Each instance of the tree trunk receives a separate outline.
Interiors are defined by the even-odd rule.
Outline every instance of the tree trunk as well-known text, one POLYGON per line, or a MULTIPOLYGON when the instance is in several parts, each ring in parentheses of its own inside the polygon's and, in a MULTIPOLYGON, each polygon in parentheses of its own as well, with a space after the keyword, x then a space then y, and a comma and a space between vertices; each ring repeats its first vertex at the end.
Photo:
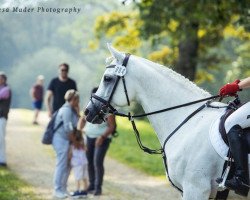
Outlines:
POLYGON ((185 35, 184 39, 180 41, 178 48, 179 48, 179 57, 176 66, 175 70, 179 73, 181 74, 192 81, 194 80, 196 71, 198 47, 199 42, 198 39, 198 24, 196 23, 190 23, 189 25, 184 27, 184 31, 185 35))

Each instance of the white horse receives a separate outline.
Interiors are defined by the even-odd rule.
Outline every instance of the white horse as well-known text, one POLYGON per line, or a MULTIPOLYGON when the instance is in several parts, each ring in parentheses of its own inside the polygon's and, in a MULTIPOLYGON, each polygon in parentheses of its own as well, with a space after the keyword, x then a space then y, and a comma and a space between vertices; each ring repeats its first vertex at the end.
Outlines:
MULTIPOLYGON (((183 200, 206 200, 215 197, 218 187, 218 185, 215 180, 220 177, 223 169, 224 161, 215 151, 209 139, 209 128, 213 121, 222 115, 224 109, 205 108, 193 117, 177 131, 165 146, 165 152, 167 156, 168 173, 173 183, 183 191, 183 200)), ((129 100, 134 100, 140 103, 146 113, 165 108, 212 96, 209 93, 203 90, 184 77, 168 68, 139 57, 131 55, 127 64, 127 71, 125 77, 129 100)), ((165 140, 172 131, 191 113, 204 103, 199 103, 190 106, 171 111, 149 116, 148 118, 156 132, 162 147, 165 140)), ((107 101, 113 88, 116 76, 113 68, 107 68, 103 76, 96 95, 107 101)), ((98 114, 104 102, 93 99, 88 105, 86 109, 87 120, 94 123, 101 123, 100 114, 98 114)), ((127 101, 122 82, 119 82, 112 98, 111 104, 117 106, 123 106, 127 105, 127 101)), ((109 46, 109 49, 114 59, 111 64, 116 65, 121 65, 126 55, 109 46)))

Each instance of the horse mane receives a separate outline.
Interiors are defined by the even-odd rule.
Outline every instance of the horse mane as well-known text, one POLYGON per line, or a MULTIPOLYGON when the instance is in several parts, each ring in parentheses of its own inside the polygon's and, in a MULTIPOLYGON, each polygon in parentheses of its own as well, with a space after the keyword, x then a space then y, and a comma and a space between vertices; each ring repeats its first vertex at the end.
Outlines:
POLYGON ((182 75, 176 72, 168 67, 162 65, 140 57, 134 56, 140 59, 143 59, 149 66, 154 68, 159 74, 165 76, 165 77, 169 76, 175 80, 179 83, 185 88, 189 90, 198 92, 198 93, 203 95, 205 97, 211 96, 211 94, 203 89, 199 87, 194 83, 188 79, 186 78, 182 75))

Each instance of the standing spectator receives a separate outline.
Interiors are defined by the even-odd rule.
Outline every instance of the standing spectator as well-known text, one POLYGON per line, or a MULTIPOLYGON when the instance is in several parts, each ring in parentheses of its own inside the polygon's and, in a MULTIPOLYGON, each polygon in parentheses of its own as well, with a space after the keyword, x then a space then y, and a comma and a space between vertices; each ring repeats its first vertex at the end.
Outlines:
POLYGON ((0 166, 7 166, 6 161, 6 146, 5 139, 6 131, 6 127, 11 100, 11 91, 8 85, 7 84, 7 77, 4 72, 0 72, 0 166))
POLYGON ((77 91, 71 89, 66 92, 65 97, 66 102, 59 110, 55 120, 55 127, 62 123, 62 126, 59 127, 54 134, 52 144, 54 149, 56 153, 56 167, 54 175, 54 196, 58 198, 67 198, 67 181, 69 174, 70 170, 70 166, 68 164, 68 154, 70 146, 70 141, 73 141, 73 130, 77 127, 78 117, 79 116, 77 112, 79 105, 79 95, 77 91))
POLYGON ((73 140, 69 153, 69 161, 74 173, 75 178, 76 182, 76 188, 75 192, 71 195, 74 198, 85 197, 87 196, 88 176, 88 163, 86 155, 86 148, 85 144, 84 139, 80 130, 75 130, 75 131, 73 135, 73 140), (83 184, 82 189, 81 191, 81 184, 83 184))
POLYGON ((34 114, 33 124, 37 125, 38 123, 37 121, 39 113, 42 107, 44 91, 43 83, 44 81, 44 77, 43 75, 39 75, 37 78, 36 82, 32 87, 30 91, 30 95, 32 99, 33 102, 34 114))
MULTIPOLYGON (((102 194, 102 187, 104 172, 104 159, 110 143, 111 141, 112 134, 115 130, 116 124, 114 115, 109 115, 106 121, 101 124, 92 124, 88 122, 86 122, 85 118, 81 118, 79 127, 83 127, 85 124, 84 131, 87 137, 87 157, 89 165, 88 164, 89 179, 89 183, 88 192, 94 192, 94 196, 98 196, 102 194)), ((98 88, 93 88, 92 93, 96 92, 98 88)))
POLYGON ((76 82, 72 79, 68 77, 69 67, 69 65, 65 63, 64 63, 60 65, 59 66, 59 76, 51 80, 50 84, 49 84, 46 96, 46 104, 49 116, 51 117, 53 113, 57 110, 65 103, 64 96, 67 90, 72 89, 77 90, 76 82))

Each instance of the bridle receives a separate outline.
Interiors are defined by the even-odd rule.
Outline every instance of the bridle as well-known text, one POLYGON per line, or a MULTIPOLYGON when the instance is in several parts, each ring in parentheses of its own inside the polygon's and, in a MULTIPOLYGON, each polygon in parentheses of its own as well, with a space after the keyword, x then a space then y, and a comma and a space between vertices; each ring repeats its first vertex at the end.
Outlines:
MULTIPOLYGON (((123 117, 127 117, 131 123, 134 130, 139 147, 145 152, 149 153, 150 154, 162 154, 164 151, 165 146, 167 142, 174 134, 180 128, 191 118, 200 111, 207 106, 207 107, 211 107, 216 108, 210 105, 211 101, 221 96, 217 95, 198 100, 183 104, 163 109, 147 113, 136 115, 131 115, 130 112, 127 114, 121 113, 116 110, 111 104, 112 99, 115 92, 120 79, 122 79, 123 84, 124 92, 125 93, 128 106, 130 105, 130 101, 128 95, 126 84, 124 76, 126 73, 126 69, 130 54, 126 54, 126 55, 122 63, 122 68, 117 67, 116 69, 117 65, 110 65, 105 68, 115 68, 116 71, 120 71, 125 70, 125 72, 120 75, 116 75, 116 79, 110 94, 107 100, 95 94, 92 94, 90 100, 91 101, 96 112, 97 113, 98 113, 96 117, 101 117, 104 121, 106 120, 102 118, 107 114, 112 114, 123 117), (163 148, 157 149, 151 149, 143 145, 140 138, 140 135, 136 127, 134 120, 134 118, 139 118, 164 112, 165 112, 187 106, 199 103, 204 101, 208 101, 192 113, 173 131, 166 139, 164 143, 163 148), (98 111, 97 107, 94 102, 93 99, 97 100, 103 104, 100 110, 98 111)), ((216 107, 217 108, 223 108, 223 106, 221 107, 216 107)))
MULTIPOLYGON (((99 96, 95 94, 92 94, 90 99, 92 103, 95 110, 97 111, 97 108, 93 101, 93 99, 94 99, 102 103, 103 103, 103 105, 100 110, 98 115, 96 116, 102 117, 99 115, 104 114, 106 114, 110 113, 119 116, 123 117, 127 117, 131 123, 139 146, 144 152, 151 154, 162 154, 162 155, 164 162, 165 167, 169 180, 175 188, 182 192, 182 190, 176 186, 174 184, 171 180, 168 174, 167 159, 167 157, 165 151, 165 147, 170 138, 188 121, 199 112, 205 108, 206 107, 215 108, 219 109, 220 108, 225 108, 228 106, 213 106, 209 104, 214 100, 219 97, 221 97, 220 95, 216 95, 209 97, 190 102, 175 106, 155 111, 143 114, 133 115, 130 114, 130 111, 128 114, 120 113, 114 108, 111 104, 112 99, 115 92, 120 79, 122 79, 124 91, 126 96, 128 106, 129 104, 130 106, 130 101, 128 95, 125 79, 124 77, 125 73, 123 75, 121 72, 121 75, 116 75, 116 79, 114 85, 110 94, 108 100, 106 100, 99 96), (203 104, 197 109, 186 117, 179 126, 177 126, 175 130, 171 132, 164 142, 162 148, 158 149, 151 149, 143 145, 141 141, 140 134, 136 127, 136 125, 134 121, 134 118, 138 118, 147 116, 164 112, 188 106, 199 103, 205 101, 207 101, 203 104)), ((126 70, 126 68, 130 55, 131 54, 126 54, 126 55, 123 61, 122 66, 123 68, 119 70, 126 70)), ((117 65, 110 65, 105 68, 114 68, 118 71, 117 65)))
POLYGON ((121 113, 116 110, 111 104, 112 99, 117 87, 120 80, 121 78, 123 83, 124 93, 125 93, 128 106, 130 105, 130 101, 128 95, 125 79, 124 77, 126 73, 126 69, 128 61, 131 55, 127 53, 122 63, 121 67, 124 67, 122 68, 116 68, 119 65, 110 65, 105 68, 115 68, 116 72, 117 71, 121 70, 119 71, 125 70, 125 72, 120 74, 116 75, 116 79, 110 94, 107 100, 93 93, 91 96, 90 100, 93 105, 93 106, 97 113, 98 113, 96 117, 102 117, 101 114, 105 115, 110 113, 119 116, 123 117, 127 117, 131 122, 139 145, 142 150, 150 154, 160 154, 162 153, 166 143, 175 132, 185 123, 192 117, 201 110, 205 107, 222 108, 224 108, 224 106, 220 107, 215 107, 210 105, 211 101, 222 96, 218 95, 217 95, 205 98, 190 102, 175 106, 155 111, 147 113, 135 115, 131 115, 130 112, 127 114, 121 113), (135 121, 134 123, 134 118, 139 118, 164 112, 188 106, 199 103, 204 101, 208 101, 192 113, 171 133, 169 137, 165 140, 163 148, 155 150, 149 149, 149 148, 142 145, 139 133, 136 128, 135 121), (93 99, 97 100, 103 104, 100 110, 98 111, 97 107, 94 102, 93 99))
POLYGON ((95 94, 92 94, 90 99, 95 109, 97 109, 93 101, 93 99, 95 99, 100 102, 103 103, 103 107, 102 105, 100 112, 99 110, 99 114, 105 114, 111 113, 113 114, 118 113, 117 111, 111 104, 112 99, 117 87, 120 80, 121 78, 123 85, 124 91, 126 98, 128 106, 130 106, 130 101, 128 95, 125 79, 124 77, 125 73, 124 71, 122 73, 122 70, 125 70, 130 56, 130 54, 126 54, 126 55, 120 68, 118 65, 110 65, 105 68, 115 68, 116 71, 120 72, 121 76, 120 75, 116 75, 115 77, 116 79, 110 94, 108 98, 108 100, 106 100, 103 98, 95 94), (107 112, 108 110, 108 113, 107 112))

